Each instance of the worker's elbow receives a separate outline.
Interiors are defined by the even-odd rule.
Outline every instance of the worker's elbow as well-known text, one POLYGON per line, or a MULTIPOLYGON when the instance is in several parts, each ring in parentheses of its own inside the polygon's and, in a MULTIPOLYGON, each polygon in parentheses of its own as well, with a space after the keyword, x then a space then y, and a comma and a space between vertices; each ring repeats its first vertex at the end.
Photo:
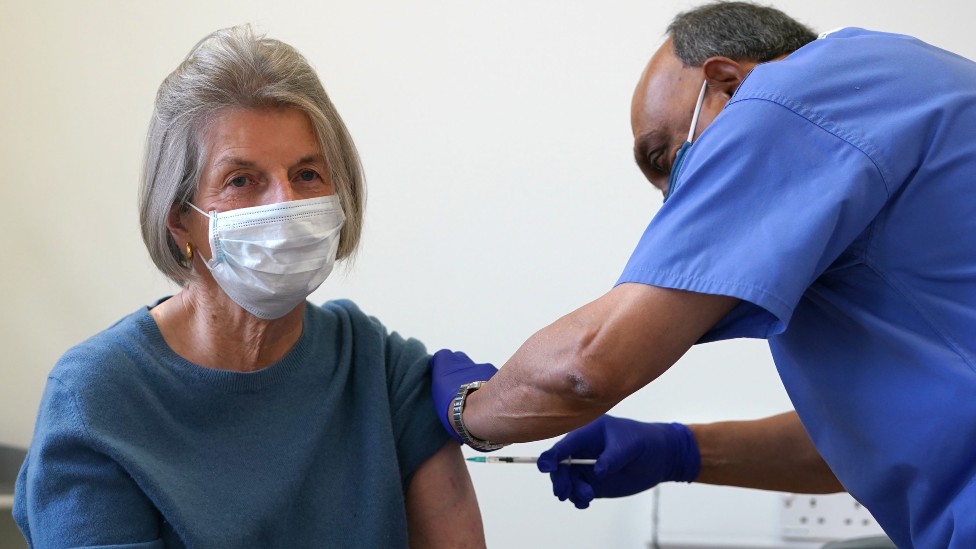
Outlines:
POLYGON ((585 408, 608 409, 627 396, 621 389, 621 384, 592 361, 574 360, 560 369, 559 376, 560 391, 577 405, 585 408))
POLYGON ((546 352, 551 367, 543 374, 550 393, 557 394, 567 407, 579 412, 604 413, 635 390, 632 376, 636 369, 631 367, 616 345, 617 338, 607 336, 602 324, 596 323, 587 318, 570 315, 563 321, 565 333, 555 351, 546 352))

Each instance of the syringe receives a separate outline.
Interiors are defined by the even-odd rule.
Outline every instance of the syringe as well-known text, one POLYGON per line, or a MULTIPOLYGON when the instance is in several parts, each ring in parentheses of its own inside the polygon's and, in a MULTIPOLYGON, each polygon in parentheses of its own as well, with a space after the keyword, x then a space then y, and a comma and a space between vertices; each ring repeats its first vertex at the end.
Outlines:
MULTIPOLYGON (((538 461, 538 457, 506 456, 478 456, 467 458, 467 461, 478 463, 495 463, 528 464, 534 464, 538 461)), ((592 465, 596 463, 597 459, 589 459, 567 458, 560 461, 559 464, 572 465, 592 465)))

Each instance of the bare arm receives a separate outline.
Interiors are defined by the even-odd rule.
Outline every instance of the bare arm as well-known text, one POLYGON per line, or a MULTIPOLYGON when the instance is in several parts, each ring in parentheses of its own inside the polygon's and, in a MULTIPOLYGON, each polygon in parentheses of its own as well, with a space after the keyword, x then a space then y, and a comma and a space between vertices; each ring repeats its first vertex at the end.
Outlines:
MULTIPOLYGON (((464 422, 475 437, 500 442, 515 442, 553 437, 584 425, 610 409, 615 404, 662 374, 739 302, 733 298, 673 290, 638 284, 622 284, 597 300, 564 317, 532 336, 485 386, 469 396, 464 412, 464 422)), ((813 445, 794 412, 754 421, 730 422, 691 426, 701 451, 702 467, 696 482, 811 493, 826 493, 844 490, 813 445)))
POLYGON ((845 490, 815 448, 794 411, 758 420, 715 423, 689 426, 698 444, 701 457, 701 470, 695 482, 801 493, 831 493, 845 490))
POLYGON ((564 433, 592 421, 624 398, 658 377, 680 358, 702 335, 739 302, 735 298, 674 290, 639 284, 629 283, 620 285, 598 299, 567 315, 530 337, 490 381, 468 397, 463 417, 468 430, 477 438, 499 442, 516 442, 544 439, 564 433))
POLYGON ((449 441, 415 471, 407 489, 406 502, 410 546, 418 548, 440 548, 479 549, 485 547, 483 525, 474 490, 459 446, 454 441, 449 441))

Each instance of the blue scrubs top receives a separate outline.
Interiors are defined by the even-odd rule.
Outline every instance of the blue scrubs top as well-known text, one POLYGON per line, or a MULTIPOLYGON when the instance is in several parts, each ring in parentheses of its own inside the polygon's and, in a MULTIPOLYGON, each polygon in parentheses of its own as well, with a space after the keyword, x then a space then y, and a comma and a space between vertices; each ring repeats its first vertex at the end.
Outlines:
POLYGON ((690 148, 673 193, 649 225, 618 283, 632 282, 740 298, 744 301, 702 339, 708 341, 740 337, 767 338, 783 383, 815 445, 848 491, 868 508, 899 547, 976 547, 976 162, 976 63, 909 37, 847 28, 807 45, 784 60, 756 66, 724 110, 690 148))

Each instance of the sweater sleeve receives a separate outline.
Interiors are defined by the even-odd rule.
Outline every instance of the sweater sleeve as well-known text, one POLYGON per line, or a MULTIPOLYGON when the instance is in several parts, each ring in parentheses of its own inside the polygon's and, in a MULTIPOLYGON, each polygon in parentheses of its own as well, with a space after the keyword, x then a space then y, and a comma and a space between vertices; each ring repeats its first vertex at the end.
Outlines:
POLYGON ((324 308, 348 320, 355 335, 356 349, 353 359, 362 379, 364 368, 373 371, 374 365, 385 369, 376 381, 386 385, 388 417, 382 419, 393 438, 398 468, 404 489, 408 486, 413 472, 450 440, 437 418, 432 404, 429 356, 424 345, 416 339, 402 337, 397 332, 390 332, 377 318, 367 315, 349 300, 335 300, 324 303, 324 308))
POLYGON ((404 339, 394 331, 387 339, 388 377, 392 422, 402 477, 406 486, 412 473, 450 439, 437 418, 432 401, 429 356, 423 344, 416 339, 404 339))
POLYGON ((160 536, 158 513, 133 480, 119 465, 98 449, 99 445, 87 429, 77 395, 53 376, 48 381, 39 410, 32 443, 16 484, 14 518, 32 548, 99 547, 154 549, 164 547, 160 536))

